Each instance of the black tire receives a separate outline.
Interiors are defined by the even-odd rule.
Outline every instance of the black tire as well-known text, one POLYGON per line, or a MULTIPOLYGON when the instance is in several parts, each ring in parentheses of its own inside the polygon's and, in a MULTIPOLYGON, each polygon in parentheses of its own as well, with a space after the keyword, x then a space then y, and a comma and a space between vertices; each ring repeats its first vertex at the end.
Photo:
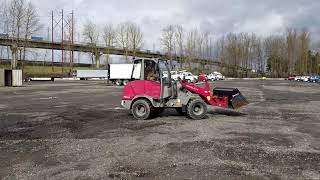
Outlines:
POLYGON ((188 117, 189 117, 195 120, 199 120, 204 118, 206 116, 207 112, 207 106, 205 102, 203 100, 199 99, 194 99, 189 102, 187 106, 187 112, 186 110, 188 117))
POLYGON ((187 83, 189 83, 190 85, 191 81, 190 78, 189 80, 188 78, 187 83))
POLYGON ((150 118, 151 114, 152 111, 153 113, 153 107, 151 103, 149 101, 145 100, 138 100, 132 105, 132 109, 131 110, 133 115, 135 119, 142 120, 146 120, 150 118))
POLYGON ((129 80, 124 80, 122 84, 125 86, 129 83, 129 80))
POLYGON ((115 83, 117 86, 121 86, 123 84, 122 80, 116 80, 115 83))

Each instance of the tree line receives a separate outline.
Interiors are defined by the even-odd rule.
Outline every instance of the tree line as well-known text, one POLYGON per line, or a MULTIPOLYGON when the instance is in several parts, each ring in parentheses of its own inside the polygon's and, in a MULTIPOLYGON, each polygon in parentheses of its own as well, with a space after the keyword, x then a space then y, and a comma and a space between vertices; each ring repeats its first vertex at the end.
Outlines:
POLYGON ((181 67, 184 63, 188 64, 189 69, 192 69, 191 65, 194 60, 201 60, 205 63, 212 61, 217 61, 221 63, 220 67, 220 71, 229 76, 236 77, 266 76, 277 77, 287 77, 291 75, 313 75, 320 74, 320 53, 311 50, 311 36, 307 29, 294 29, 288 28, 284 34, 280 35, 271 35, 267 37, 260 37, 253 33, 228 33, 220 37, 214 39, 212 33, 194 28, 190 30, 185 29, 180 25, 170 25, 163 29, 161 39, 161 43, 164 50, 170 59, 178 55, 178 61, 181 67))

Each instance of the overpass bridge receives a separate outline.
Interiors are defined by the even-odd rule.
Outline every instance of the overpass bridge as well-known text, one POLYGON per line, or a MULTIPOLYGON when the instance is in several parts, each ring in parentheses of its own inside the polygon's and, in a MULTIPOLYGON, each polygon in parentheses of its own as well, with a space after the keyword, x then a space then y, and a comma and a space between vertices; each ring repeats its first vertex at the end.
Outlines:
MULTIPOLYGON (((87 53, 92 53, 95 55, 96 61, 104 54, 114 55, 131 56, 143 58, 166 58, 167 56, 158 52, 152 52, 148 50, 147 51, 139 50, 121 49, 121 48, 101 46, 87 43, 88 44, 71 43, 70 41, 56 42, 41 40, 42 41, 27 39, 20 39, 16 38, 0 37, 0 46, 8 46, 11 48, 12 56, 12 62, 15 67, 17 63, 17 49, 23 47, 28 48, 45 49, 54 50, 75 51, 87 53)), ((220 66, 221 62, 202 59, 193 59, 194 63, 206 64, 220 66)), ((178 60, 180 57, 175 56, 174 59, 178 60)))

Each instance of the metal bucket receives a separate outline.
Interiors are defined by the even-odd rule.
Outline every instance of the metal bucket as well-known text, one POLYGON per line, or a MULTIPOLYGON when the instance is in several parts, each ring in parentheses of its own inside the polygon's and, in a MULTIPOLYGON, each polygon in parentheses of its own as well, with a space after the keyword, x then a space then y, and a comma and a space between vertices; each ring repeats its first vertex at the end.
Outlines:
POLYGON ((237 88, 215 88, 213 91, 213 95, 216 96, 223 97, 227 96, 228 98, 228 100, 229 108, 234 109, 238 109, 244 106, 249 104, 249 102, 247 100, 241 93, 237 88))

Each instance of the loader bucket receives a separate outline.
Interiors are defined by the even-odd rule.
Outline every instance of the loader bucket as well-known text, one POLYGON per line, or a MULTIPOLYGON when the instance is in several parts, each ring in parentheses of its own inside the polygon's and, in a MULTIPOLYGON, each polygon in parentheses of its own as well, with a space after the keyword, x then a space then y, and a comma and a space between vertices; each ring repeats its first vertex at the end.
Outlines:
POLYGON ((227 96, 228 98, 228 100, 229 108, 234 109, 238 109, 244 106, 249 104, 249 102, 247 100, 241 93, 237 88, 215 88, 213 91, 213 95, 216 96, 222 97, 227 96))

